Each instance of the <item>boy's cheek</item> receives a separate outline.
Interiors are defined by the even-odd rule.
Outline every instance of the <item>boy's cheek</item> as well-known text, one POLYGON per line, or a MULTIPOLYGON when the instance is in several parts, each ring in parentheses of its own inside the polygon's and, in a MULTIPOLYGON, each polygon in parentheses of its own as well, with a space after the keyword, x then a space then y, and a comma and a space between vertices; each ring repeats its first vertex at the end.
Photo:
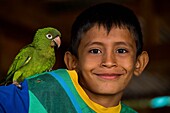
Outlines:
POLYGON ((100 63, 102 61, 102 57, 100 56, 95 55, 97 56, 93 55, 85 54, 82 54, 79 60, 80 61, 84 63, 93 64, 100 63))
POLYGON ((122 66, 122 67, 131 69, 135 67, 135 59, 133 58, 120 58, 117 60, 117 64, 120 66, 122 66))

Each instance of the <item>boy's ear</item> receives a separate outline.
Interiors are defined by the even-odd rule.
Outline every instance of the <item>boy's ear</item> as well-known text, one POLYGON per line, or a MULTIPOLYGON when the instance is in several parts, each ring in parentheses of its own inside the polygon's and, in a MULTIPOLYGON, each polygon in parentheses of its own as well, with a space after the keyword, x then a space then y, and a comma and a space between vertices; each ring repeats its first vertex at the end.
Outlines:
POLYGON ((68 51, 66 53, 65 51, 64 60, 65 64, 68 70, 75 70, 77 66, 77 58, 68 51))
POLYGON ((134 75, 139 76, 142 72, 148 63, 149 61, 149 57, 147 52, 145 51, 143 51, 138 57, 136 63, 134 73, 134 75))

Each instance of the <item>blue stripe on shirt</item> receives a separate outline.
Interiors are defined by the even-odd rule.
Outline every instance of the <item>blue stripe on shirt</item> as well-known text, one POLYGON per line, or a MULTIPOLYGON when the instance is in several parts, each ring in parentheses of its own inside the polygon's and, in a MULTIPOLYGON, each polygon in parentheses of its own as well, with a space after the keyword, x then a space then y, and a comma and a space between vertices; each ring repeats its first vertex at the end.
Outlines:
POLYGON ((49 72, 51 75, 55 77, 65 90, 70 98, 70 100, 71 100, 73 104, 76 109, 77 113, 82 113, 81 109, 75 98, 73 94, 70 90, 69 88, 63 79, 55 73, 53 72, 49 72))

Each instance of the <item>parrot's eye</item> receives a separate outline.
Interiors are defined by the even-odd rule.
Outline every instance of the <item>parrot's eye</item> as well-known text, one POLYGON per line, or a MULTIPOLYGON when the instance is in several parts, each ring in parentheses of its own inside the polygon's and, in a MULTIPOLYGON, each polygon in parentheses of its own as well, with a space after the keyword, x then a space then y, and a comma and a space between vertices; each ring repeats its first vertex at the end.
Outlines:
POLYGON ((46 36, 48 39, 52 39, 53 38, 51 34, 47 34, 46 36))

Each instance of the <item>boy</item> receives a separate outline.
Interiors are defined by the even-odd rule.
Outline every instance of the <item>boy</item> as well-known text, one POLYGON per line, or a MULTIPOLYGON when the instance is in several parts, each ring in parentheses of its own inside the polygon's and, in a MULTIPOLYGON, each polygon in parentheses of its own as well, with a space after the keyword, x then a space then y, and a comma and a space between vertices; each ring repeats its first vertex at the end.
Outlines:
POLYGON ((132 11, 125 7, 110 3, 104 3, 91 7, 80 14, 75 21, 72 28, 71 41, 71 45, 68 51, 65 53, 64 60, 68 70, 61 69, 36 75, 27 79, 22 84, 22 89, 18 89, 16 86, 12 85, 0 87, 0 112, 19 113, 27 112, 32 113, 68 113, 66 112, 75 113, 75 112, 82 113, 95 113, 93 112, 102 113, 137 113, 132 109, 120 102, 123 92, 133 75, 139 76, 147 64, 149 59, 146 51, 142 51, 142 46, 143 46, 141 29, 138 20, 132 11))

